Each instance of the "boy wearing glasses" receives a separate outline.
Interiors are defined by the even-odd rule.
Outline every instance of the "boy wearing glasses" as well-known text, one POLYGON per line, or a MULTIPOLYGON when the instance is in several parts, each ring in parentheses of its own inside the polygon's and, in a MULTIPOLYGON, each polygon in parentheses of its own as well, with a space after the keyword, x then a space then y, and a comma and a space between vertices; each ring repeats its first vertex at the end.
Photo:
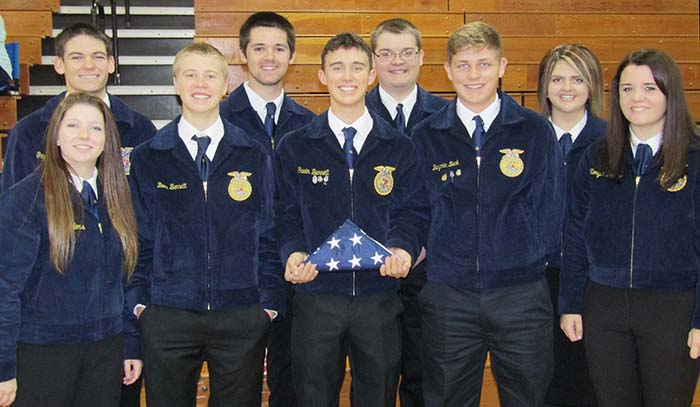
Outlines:
MULTIPOLYGON (((408 135, 416 124, 434 113, 447 103, 447 100, 433 95, 417 84, 418 78, 424 55, 421 33, 413 23, 400 17, 381 22, 371 34, 370 41, 379 84, 367 94, 366 103, 368 109, 387 121, 400 131, 408 135)), ((422 367, 420 357, 421 315, 418 300, 418 294, 426 282, 424 264, 421 260, 425 256, 420 256, 416 265, 407 278, 401 281, 399 296, 404 307, 404 312, 401 317, 402 340, 401 379, 399 390, 401 407, 423 406, 422 387, 422 367)))

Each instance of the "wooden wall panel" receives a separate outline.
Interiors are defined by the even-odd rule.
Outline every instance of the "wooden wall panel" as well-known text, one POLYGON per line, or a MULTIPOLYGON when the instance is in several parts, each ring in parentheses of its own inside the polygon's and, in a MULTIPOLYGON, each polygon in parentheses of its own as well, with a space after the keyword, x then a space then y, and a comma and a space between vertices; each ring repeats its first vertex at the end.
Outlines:
MULTIPOLYGON (((297 36, 332 36, 339 32, 346 31, 367 35, 382 21, 396 16, 396 14, 384 13, 351 13, 343 12, 333 13, 327 12, 323 13, 281 12, 293 25, 297 36)), ((197 35, 204 36, 231 37, 237 36, 241 25, 251 13, 245 12, 202 12, 195 15, 195 30, 197 35)), ((402 14, 402 17, 410 20, 419 28, 424 36, 447 36, 454 30, 464 24, 464 13, 412 13, 410 14, 402 14)))
POLYGON ((241 0, 237 1, 225 0, 194 0, 195 12, 206 11, 258 11, 262 10, 281 11, 346 11, 350 10, 359 11, 422 12, 439 12, 448 10, 448 0, 385 0, 381 1, 371 0, 329 0, 322 2, 315 0, 241 0))
POLYGON ((0 96, 0 132, 6 132, 14 126, 17 120, 17 98, 9 96, 0 96))
POLYGON ((47 37, 52 35, 52 15, 50 11, 3 11, 2 15, 5 22, 5 27, 8 35, 17 36, 30 36, 47 37))
MULTIPOLYGON (((58 12, 60 8, 60 0, 33 0, 29 1, 25 0, 3 0, 0 4, 0 11, 11 10, 50 10, 56 12, 58 12)), ((4 20, 5 19, 4 14, 6 13, 2 12, 4 20)))
POLYGON ((699 14, 632 14, 628 15, 594 14, 551 14, 515 13, 466 13, 466 22, 481 21, 488 23, 497 29, 502 36, 570 36, 593 37, 642 37, 647 36, 656 37, 669 36, 697 38, 699 33, 699 14))
MULTIPOLYGON (((538 79, 538 70, 539 66, 537 63, 523 64, 509 63, 506 70, 502 83, 503 89, 509 92, 515 91, 526 92, 536 92, 538 79)), ((684 81, 685 90, 700 90, 700 62, 687 62, 678 64, 684 81)), ((604 63, 602 66, 604 81, 604 88, 608 90, 609 85, 617 69, 618 63, 604 63)))
POLYGON ((538 63, 546 51, 555 46, 564 43, 580 43, 589 47, 595 52, 602 63, 618 63, 628 53, 641 48, 656 48, 666 51, 678 62, 691 61, 700 61, 700 47, 698 47, 698 38, 680 38, 676 37, 668 38, 654 37, 632 38, 593 38, 571 37, 543 37, 534 39, 529 37, 503 37, 502 42, 505 56, 510 61, 516 63, 538 63))
MULTIPOLYGON (((320 64, 320 58, 321 52, 329 37, 303 37, 296 40, 296 50, 295 63, 300 64, 320 64)), ((242 62, 238 56, 239 49, 237 37, 214 37, 196 36, 194 42, 206 42, 211 44, 218 48, 225 56, 229 64, 238 64, 242 62)), ((423 38, 423 44, 425 51, 424 64, 443 64, 446 57, 446 38, 433 38, 423 38)))
POLYGON ((548 12, 569 13, 573 10, 582 13, 596 12, 603 13, 615 13, 626 14, 631 12, 638 13, 664 13, 668 12, 679 13, 698 14, 699 4, 697 0, 592 0, 585 1, 575 0, 490 0, 451 0, 449 4, 449 11, 484 12, 548 12))
POLYGON ((6 43, 16 42, 20 42, 20 64, 26 64, 31 65, 40 63, 42 54, 41 49, 41 37, 17 37, 10 35, 7 38, 6 43))

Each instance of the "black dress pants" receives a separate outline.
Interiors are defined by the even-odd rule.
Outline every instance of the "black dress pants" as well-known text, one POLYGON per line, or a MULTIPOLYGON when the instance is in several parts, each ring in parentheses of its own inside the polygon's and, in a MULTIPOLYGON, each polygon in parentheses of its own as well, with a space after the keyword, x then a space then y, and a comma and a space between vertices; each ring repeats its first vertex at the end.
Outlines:
POLYGON ((259 304, 231 309, 199 312, 154 305, 148 306, 140 316, 142 353, 144 362, 146 395, 148 407, 193 407, 196 397, 196 387, 203 361, 207 361, 210 378, 209 407, 260 407, 261 402, 263 365, 266 337, 270 324, 269 317, 259 304))

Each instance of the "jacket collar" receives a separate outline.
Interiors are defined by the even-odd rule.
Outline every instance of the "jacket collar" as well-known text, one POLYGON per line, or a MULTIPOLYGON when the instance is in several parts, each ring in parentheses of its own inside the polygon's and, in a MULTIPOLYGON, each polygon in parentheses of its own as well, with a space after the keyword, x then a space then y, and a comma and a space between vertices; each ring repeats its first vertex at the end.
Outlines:
MULTIPOLYGON (((108 94, 110 105, 110 109, 116 122, 121 123, 126 123, 131 127, 135 127, 135 114, 124 102, 112 95, 108 94)), ((66 97, 66 91, 64 91, 53 97, 46 102, 44 111, 41 118, 42 122, 48 123, 53 113, 62 100, 66 97)))
MULTIPOLYGON (((516 124, 525 120, 524 115, 524 108, 517 103, 513 98, 498 89, 498 94, 501 101, 501 106, 500 111, 493 123, 492 127, 510 126, 516 124)), ((454 98, 434 115, 431 120, 431 127, 442 130, 450 129, 453 125, 455 120, 459 120, 456 113, 456 98, 454 98)))
MULTIPOLYGON (((335 139, 335 135, 332 132, 328 124, 328 111, 324 111, 324 112, 315 117, 309 124, 307 131, 304 133, 306 137, 314 139, 321 139, 330 136, 335 139)), ((373 126, 368 137, 368 141, 373 137, 383 140, 390 140, 402 135, 397 131, 392 129, 380 116, 373 111, 368 109, 369 113, 373 120, 373 126)))
MULTIPOLYGON (((181 143, 178 133, 178 125, 181 115, 169 123, 158 132, 150 142, 150 146, 154 149, 164 151, 173 149, 181 143)), ((239 129, 223 119, 224 129, 224 135, 218 147, 220 149, 225 146, 236 147, 251 147, 253 142, 239 129)))

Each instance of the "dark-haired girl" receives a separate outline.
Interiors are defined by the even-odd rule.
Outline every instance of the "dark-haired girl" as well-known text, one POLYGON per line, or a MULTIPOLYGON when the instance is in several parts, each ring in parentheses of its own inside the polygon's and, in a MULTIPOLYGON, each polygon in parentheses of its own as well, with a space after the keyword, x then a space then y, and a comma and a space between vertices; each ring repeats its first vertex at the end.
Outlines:
POLYGON ((699 283, 700 263, 700 138, 686 104, 680 72, 674 61, 665 52, 654 50, 639 50, 628 55, 619 66, 610 87, 610 115, 605 138, 591 147, 583 157, 574 177, 565 227, 559 310, 561 314, 561 327, 571 341, 585 340, 586 354, 599 405, 603 407, 673 406, 689 406, 699 371, 700 333, 699 283))

